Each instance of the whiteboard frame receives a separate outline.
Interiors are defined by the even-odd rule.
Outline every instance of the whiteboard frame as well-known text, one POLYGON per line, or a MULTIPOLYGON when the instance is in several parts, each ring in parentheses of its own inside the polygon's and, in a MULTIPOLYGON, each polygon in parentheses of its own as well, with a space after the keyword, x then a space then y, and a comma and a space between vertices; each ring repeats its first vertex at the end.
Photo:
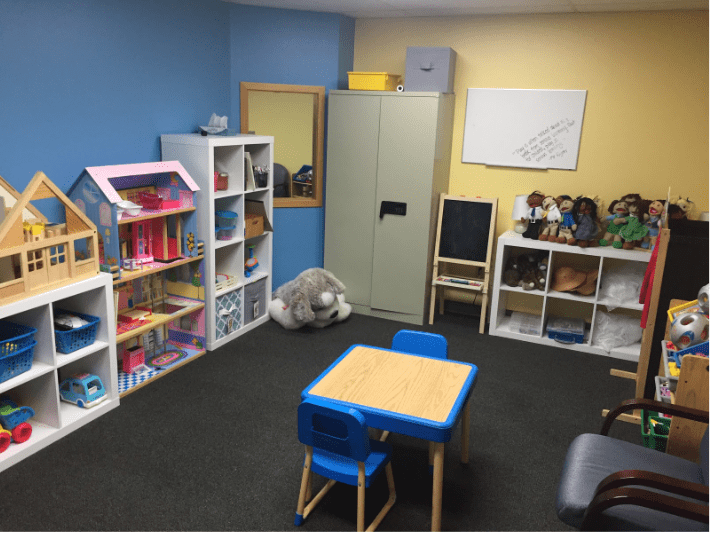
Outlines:
POLYGON ((477 163, 486 165, 540 169, 576 170, 578 161, 587 94, 587 90, 523 89, 504 89, 468 88, 462 151, 462 163, 477 163))

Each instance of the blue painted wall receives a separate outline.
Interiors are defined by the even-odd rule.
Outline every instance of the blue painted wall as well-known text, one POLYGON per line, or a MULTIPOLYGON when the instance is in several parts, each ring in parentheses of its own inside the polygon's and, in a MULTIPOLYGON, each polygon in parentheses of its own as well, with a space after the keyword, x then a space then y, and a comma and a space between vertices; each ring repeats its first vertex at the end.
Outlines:
MULTIPOLYGON (((231 75, 231 105, 230 124, 239 129, 239 81, 325 86, 327 95, 330 89, 347 89, 347 71, 352 70, 355 27, 355 19, 335 14, 234 5, 230 9, 231 47, 232 68, 231 75)), ((309 267, 323 267, 324 227, 324 208, 276 208, 274 212, 274 228, 273 289, 292 279, 309 267)), ((324 179, 326 191, 328 177, 324 179)), ((326 116, 326 132, 329 127, 326 116)))
POLYGON ((230 113, 229 5, 217 0, 93 0, 86 2, 71 0, 0 0, 0 175, 21 192, 37 170, 42 170, 62 191, 67 191, 85 167, 160 160, 159 139, 160 134, 193 131, 208 120, 212 112, 224 115, 230 113))
MULTIPOLYGON (((355 20, 340 15, 245 6, 213 0, 24 0, 0 0, 0 175, 21 192, 39 169, 65 192, 86 167, 160 160, 160 134, 189 132, 206 123, 212 113, 229 116, 229 127, 239 128, 239 81, 326 86, 327 90, 347 87, 347 71, 352 68, 355 20)), ((323 265, 323 208, 282 208, 275 210, 274 287, 292 279, 306 268, 323 265)), ((51 219, 58 218, 50 206, 37 205, 51 219)))

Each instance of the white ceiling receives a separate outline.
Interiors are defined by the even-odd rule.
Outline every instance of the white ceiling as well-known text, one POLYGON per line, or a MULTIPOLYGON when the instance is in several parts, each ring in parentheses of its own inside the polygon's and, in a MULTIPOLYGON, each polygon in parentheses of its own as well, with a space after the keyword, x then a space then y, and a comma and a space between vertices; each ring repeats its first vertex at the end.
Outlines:
POLYGON ((544 13, 612 12, 629 11, 643 11, 697 9, 709 10, 709 0, 225 0, 235 3, 256 6, 311 11, 337 13, 356 18, 419 17, 432 17, 474 15, 544 13))

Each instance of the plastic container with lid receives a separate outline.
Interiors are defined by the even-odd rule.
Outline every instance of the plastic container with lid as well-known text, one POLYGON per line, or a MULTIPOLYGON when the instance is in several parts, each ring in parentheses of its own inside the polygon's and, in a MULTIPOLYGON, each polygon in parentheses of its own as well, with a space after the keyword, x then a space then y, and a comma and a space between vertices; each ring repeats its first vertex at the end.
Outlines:
POLYGON ((585 321, 581 318, 573 318, 555 317, 551 316, 548 320, 546 328, 547 334, 549 338, 562 343, 571 344, 575 343, 579 344, 583 343, 585 330, 585 321))

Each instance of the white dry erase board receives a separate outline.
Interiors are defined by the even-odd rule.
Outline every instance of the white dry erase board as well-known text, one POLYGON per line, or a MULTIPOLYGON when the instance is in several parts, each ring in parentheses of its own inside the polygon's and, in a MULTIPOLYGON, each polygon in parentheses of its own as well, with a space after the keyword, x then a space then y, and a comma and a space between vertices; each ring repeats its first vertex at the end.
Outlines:
POLYGON ((489 89, 469 88, 467 96, 462 159, 462 163, 477 163, 495 166, 576 170, 587 90, 489 89))

